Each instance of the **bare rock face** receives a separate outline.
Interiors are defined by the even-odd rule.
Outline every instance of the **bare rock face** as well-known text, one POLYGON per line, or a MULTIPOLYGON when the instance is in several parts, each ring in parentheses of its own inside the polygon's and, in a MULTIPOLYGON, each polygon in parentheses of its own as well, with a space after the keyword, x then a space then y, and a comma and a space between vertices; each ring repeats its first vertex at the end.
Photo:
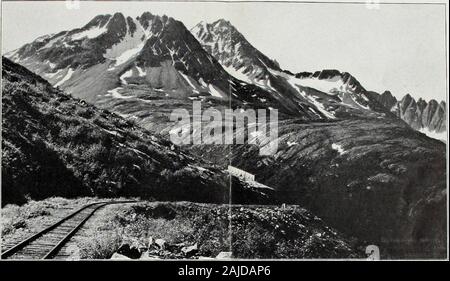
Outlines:
POLYGON ((114 253, 111 257, 110 259, 115 260, 129 260, 132 259, 124 255, 118 253, 114 253))
POLYGON ((220 252, 216 257, 216 259, 232 259, 232 253, 230 252, 220 252))
POLYGON ((221 19, 212 23, 199 22, 191 31, 206 51, 214 57, 228 73, 245 82, 253 84, 268 91, 282 104, 295 112, 301 112, 301 116, 308 116, 308 119, 331 119, 373 115, 381 118, 392 115, 372 97, 371 97, 357 80, 348 73, 335 70, 324 70, 313 73, 305 72, 294 74, 286 70, 282 70, 276 61, 269 58, 252 45, 229 21, 221 19))
POLYGON ((397 101, 397 100, 392 94, 390 91, 384 91, 379 98, 380 103, 386 107, 386 108, 391 109, 396 105, 397 101))
MULTIPOLYGON (((83 27, 68 31, 42 37, 6 55, 13 61, 21 64, 48 80, 52 84, 77 97, 117 112, 123 112, 124 108, 114 104, 134 97, 131 106, 136 111, 152 98, 151 94, 162 93, 163 100, 169 107, 174 99, 191 102, 195 100, 222 103, 228 105, 232 103, 235 108, 261 104, 279 109, 286 114, 301 116, 305 112, 299 111, 298 105, 290 107, 281 103, 264 88, 240 81, 226 72, 214 57, 209 54, 182 23, 170 17, 154 15, 146 12, 136 18, 126 17, 119 13, 112 15, 101 15, 96 17, 83 27), (136 88, 141 89, 150 94, 141 98, 135 95, 136 88)), ((311 112, 304 118, 311 118, 311 112)))
POLYGON ((375 93, 373 96, 384 106, 416 130, 424 130, 439 133, 446 132, 446 104, 443 100, 439 103, 433 99, 428 102, 421 98, 416 101, 411 95, 407 94, 399 101, 387 90, 383 94, 379 95, 375 93))
POLYGON ((438 104, 433 100, 427 102, 421 98, 417 101, 408 94, 399 102, 388 90, 381 94, 366 90, 351 74, 331 69, 313 72, 304 72, 293 74, 286 70, 282 70, 278 64, 263 54, 256 48, 229 22, 225 20, 219 20, 212 23, 199 22, 191 31, 202 45, 223 67, 227 71, 239 79, 259 86, 274 94, 284 104, 300 104, 308 107, 310 102, 319 107, 312 110, 319 112, 326 119, 341 119, 374 117, 378 118, 395 117, 402 119, 414 129, 429 132, 441 133, 445 131, 445 101, 438 104))
POLYGON ((252 46, 238 30, 228 21, 221 19, 210 24, 202 22, 195 26, 191 31, 202 44, 207 51, 226 68, 242 69, 242 73, 256 80, 264 79, 269 73, 268 68, 281 71, 279 65, 274 61, 270 59, 252 46))

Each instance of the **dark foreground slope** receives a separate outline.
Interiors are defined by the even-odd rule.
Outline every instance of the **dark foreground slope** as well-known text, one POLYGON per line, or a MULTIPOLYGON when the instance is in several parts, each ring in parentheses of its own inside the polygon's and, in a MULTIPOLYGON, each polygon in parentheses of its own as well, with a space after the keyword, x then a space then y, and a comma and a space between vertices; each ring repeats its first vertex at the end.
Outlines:
MULTIPOLYGON (((112 196, 140 196, 146 198, 151 197, 163 200, 188 200, 202 202, 228 202, 229 187, 227 175, 174 146, 168 141, 136 126, 131 122, 107 111, 95 107, 53 88, 47 81, 29 71, 23 67, 3 58, 2 111, 2 204, 13 203, 24 203, 28 198, 41 199, 50 196, 61 196, 70 197, 83 195, 112 196)), ((233 194, 236 203, 241 200, 260 202, 260 193, 252 190, 247 186, 240 191, 233 194)))

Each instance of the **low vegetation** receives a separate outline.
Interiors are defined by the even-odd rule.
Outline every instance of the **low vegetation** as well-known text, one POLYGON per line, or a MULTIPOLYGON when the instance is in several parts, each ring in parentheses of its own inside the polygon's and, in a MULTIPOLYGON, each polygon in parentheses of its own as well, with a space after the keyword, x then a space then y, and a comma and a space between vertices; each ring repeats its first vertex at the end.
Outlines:
MULTIPOLYGON (((72 242, 78 249, 78 258, 99 259, 108 259, 125 243, 132 245, 147 245, 151 239, 162 239, 168 244, 177 244, 198 245, 198 251, 193 258, 204 257, 215 257, 221 252, 232 251, 234 257, 239 258, 362 258, 362 252, 354 249, 349 242, 334 230, 326 226, 322 221, 305 210, 293 205, 283 208, 275 206, 236 206, 182 202, 171 203, 167 202, 147 202, 111 205, 99 210, 85 225, 81 232, 75 236, 72 242)), ((50 223, 49 219, 55 219, 55 214, 62 211, 60 216, 96 199, 84 198, 73 200, 58 198, 51 198, 40 201, 32 201, 22 206, 8 205, 2 209, 2 235, 5 242, 16 240, 21 235, 34 233, 44 225, 50 223), (13 225, 21 221, 26 221, 26 224, 21 226, 13 225)), ((173 258, 170 252, 161 252, 159 258, 173 258)))

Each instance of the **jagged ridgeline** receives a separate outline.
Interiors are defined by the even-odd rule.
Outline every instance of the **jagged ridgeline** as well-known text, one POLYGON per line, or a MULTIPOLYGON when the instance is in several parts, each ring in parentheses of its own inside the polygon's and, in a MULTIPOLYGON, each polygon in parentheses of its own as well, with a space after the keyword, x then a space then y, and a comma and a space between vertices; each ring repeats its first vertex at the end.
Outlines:
MULTIPOLYGON (((228 178, 226 174, 176 147, 170 142, 141 128, 117 115, 97 108, 52 87, 47 81, 3 57, 2 65, 2 205, 10 203, 23 203, 28 199, 40 199, 52 196, 74 197, 83 195, 112 196, 136 196, 166 200, 187 200, 201 202, 228 202, 229 191, 228 178)), ((233 202, 262 202, 268 199, 266 195, 235 179, 233 190, 233 202)))
POLYGON ((201 23, 189 31, 182 22, 166 16, 159 16, 146 12, 136 18, 126 17, 120 13, 97 16, 83 27, 44 36, 6 55, 45 78, 52 84, 75 96, 128 117, 135 118, 139 124, 149 129, 166 132, 171 124, 165 116, 175 107, 185 107, 194 100, 199 100, 210 106, 223 106, 279 109, 280 117, 293 117, 308 121, 358 117, 390 118, 395 116, 368 94, 356 79, 349 74, 336 71, 324 71, 308 74, 302 73, 295 75, 280 68, 278 64, 257 50, 228 22, 221 20, 211 24, 201 23), (156 111, 161 114, 148 114, 156 111), (163 124, 156 127, 155 123, 163 124))
POLYGON ((420 131, 441 133, 442 137, 446 136, 446 105, 445 101, 437 102, 436 100, 432 99, 428 102, 421 98, 416 101, 411 95, 407 94, 399 101, 392 95, 390 91, 386 91, 380 95, 376 95, 377 99, 387 108, 389 109, 413 128, 420 131))

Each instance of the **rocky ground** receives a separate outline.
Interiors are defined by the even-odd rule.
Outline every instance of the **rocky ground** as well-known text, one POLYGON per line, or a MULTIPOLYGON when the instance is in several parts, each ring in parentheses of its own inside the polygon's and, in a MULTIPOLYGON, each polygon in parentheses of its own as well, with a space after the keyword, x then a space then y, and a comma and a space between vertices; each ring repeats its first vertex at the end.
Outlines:
MULTIPOLYGON (((356 249, 351 242, 311 213, 295 205, 285 206, 254 206, 204 204, 184 202, 173 203, 145 201, 138 203, 111 205, 99 210, 71 240, 63 250, 71 254, 70 259, 167 259, 246 258, 360 258, 364 257, 363 248, 356 249)), ((33 201, 22 206, 8 205, 2 209, 2 242, 8 243, 36 232, 44 225, 54 222, 57 218, 56 214, 63 215, 94 199, 83 198, 71 200, 59 198, 52 198, 41 201, 33 201)))

